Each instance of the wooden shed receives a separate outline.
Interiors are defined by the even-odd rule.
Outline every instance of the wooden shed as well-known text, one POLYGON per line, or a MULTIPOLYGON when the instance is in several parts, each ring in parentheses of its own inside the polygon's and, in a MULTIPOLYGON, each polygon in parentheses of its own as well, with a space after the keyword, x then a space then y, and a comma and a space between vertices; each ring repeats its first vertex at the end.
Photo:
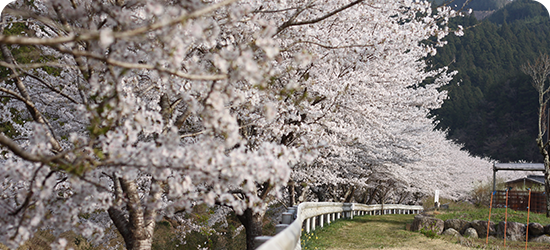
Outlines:
POLYGON ((507 187, 511 187, 516 190, 520 189, 524 189, 524 190, 528 188, 539 190, 544 190, 544 176, 542 175, 527 175, 525 177, 513 180, 507 181, 506 184, 507 187))

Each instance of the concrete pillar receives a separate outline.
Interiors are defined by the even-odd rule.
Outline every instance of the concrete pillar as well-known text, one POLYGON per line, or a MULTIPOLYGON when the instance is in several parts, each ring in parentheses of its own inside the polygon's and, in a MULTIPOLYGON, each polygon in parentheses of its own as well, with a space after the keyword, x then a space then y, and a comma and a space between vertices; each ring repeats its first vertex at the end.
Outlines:
POLYGON ((259 247, 273 237, 271 236, 257 236, 254 238, 254 242, 255 248, 259 248, 259 247))
POLYGON ((310 233, 311 229, 311 218, 307 218, 309 219, 306 219, 306 233, 310 233))
POLYGON ((275 226, 275 234, 277 234, 284 230, 285 229, 290 225, 287 224, 279 224, 275 226))
POLYGON ((282 220, 281 224, 291 224, 294 219, 293 218, 293 213, 288 212, 284 212, 283 214, 282 212, 282 220))
POLYGON ((323 228, 324 226, 324 219, 325 215, 320 215, 319 217, 320 219, 319 223, 320 221, 320 227, 323 228))
POLYGON ((296 207, 292 206, 294 207, 289 207, 287 212, 292 214, 292 221, 297 218, 297 207, 296 207))
POLYGON ((316 228, 316 216, 315 216, 311 218, 311 231, 314 231, 316 228))
POLYGON ((345 215, 345 217, 350 217, 348 218, 353 219, 354 212, 353 205, 352 203, 345 203, 343 204, 343 208, 345 215))
POLYGON ((289 207, 287 212, 294 214, 296 213, 297 209, 297 207, 296 207, 292 206, 294 207, 289 207))

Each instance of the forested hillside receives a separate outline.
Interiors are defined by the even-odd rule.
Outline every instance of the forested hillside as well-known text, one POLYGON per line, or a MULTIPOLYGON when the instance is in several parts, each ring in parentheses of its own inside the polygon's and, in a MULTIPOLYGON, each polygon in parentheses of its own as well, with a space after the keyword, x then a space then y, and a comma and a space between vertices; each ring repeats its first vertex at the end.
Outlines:
POLYGON ((449 98, 441 108, 432 112, 439 122, 438 128, 450 131, 448 137, 462 144, 472 153, 493 158, 502 161, 515 161, 520 160, 541 161, 535 142, 536 133, 537 105, 536 92, 530 83, 530 78, 519 71, 521 64, 531 61, 541 53, 550 53, 550 24, 548 14, 541 4, 533 1, 517 0, 507 5, 482 22, 478 22, 472 15, 455 20, 456 24, 465 26, 465 35, 461 37, 451 36, 447 37, 448 45, 439 49, 436 56, 429 59, 437 67, 448 65, 451 70, 457 70, 458 74, 450 85, 444 87, 449 93, 449 98))
POLYGON ((469 8, 480 11, 493 10, 499 9, 506 5, 508 3, 512 1, 508 0, 455 0, 433 0, 434 4, 440 5, 447 4, 454 7, 455 5, 458 9, 463 7, 467 9, 469 8), (467 1, 467 4, 464 6, 464 5, 467 1))

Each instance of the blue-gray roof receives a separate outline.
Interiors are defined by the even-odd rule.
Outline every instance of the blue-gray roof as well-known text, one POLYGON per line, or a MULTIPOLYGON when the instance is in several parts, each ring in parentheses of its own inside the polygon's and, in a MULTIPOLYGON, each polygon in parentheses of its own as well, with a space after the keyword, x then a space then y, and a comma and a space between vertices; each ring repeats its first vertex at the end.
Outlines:
POLYGON ((544 176, 542 175, 528 175, 528 176, 521 178, 513 180, 507 181, 506 184, 517 182, 529 181, 540 184, 544 184, 544 176))

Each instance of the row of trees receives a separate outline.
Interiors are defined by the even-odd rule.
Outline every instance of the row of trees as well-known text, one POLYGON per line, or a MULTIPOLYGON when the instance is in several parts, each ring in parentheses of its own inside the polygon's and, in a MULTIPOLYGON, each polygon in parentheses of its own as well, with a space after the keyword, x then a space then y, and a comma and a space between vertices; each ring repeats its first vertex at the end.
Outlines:
MULTIPOLYGON (((464 184, 449 184, 462 176, 481 178, 480 171, 489 168, 486 161, 472 157, 445 139, 445 133, 436 130, 427 112, 440 106, 447 95, 437 89, 447 84, 455 73, 444 67, 427 70, 424 58, 444 44, 441 40, 451 32, 447 27, 448 19, 458 14, 446 6, 434 10, 428 2, 363 0, 305 1, 224 1, 61 0, 15 2, 4 11, 0 40, 2 54, 0 92, 1 156, 0 240, 12 247, 22 244, 38 229, 49 229, 56 235, 68 229, 100 243, 106 226, 114 225, 129 249, 150 249, 156 222, 160 219, 186 213, 199 204, 228 207, 234 211, 246 230, 248 250, 254 248, 253 237, 262 234, 261 220, 273 197, 288 199, 292 206, 304 192, 322 193, 323 186, 338 196, 331 199, 354 197, 354 190, 370 190, 383 202, 392 187, 410 193, 447 187, 449 196, 457 196, 464 184), (436 79, 430 84, 422 84, 425 78, 436 79)), ((64 240, 55 247, 64 247, 64 240)))

